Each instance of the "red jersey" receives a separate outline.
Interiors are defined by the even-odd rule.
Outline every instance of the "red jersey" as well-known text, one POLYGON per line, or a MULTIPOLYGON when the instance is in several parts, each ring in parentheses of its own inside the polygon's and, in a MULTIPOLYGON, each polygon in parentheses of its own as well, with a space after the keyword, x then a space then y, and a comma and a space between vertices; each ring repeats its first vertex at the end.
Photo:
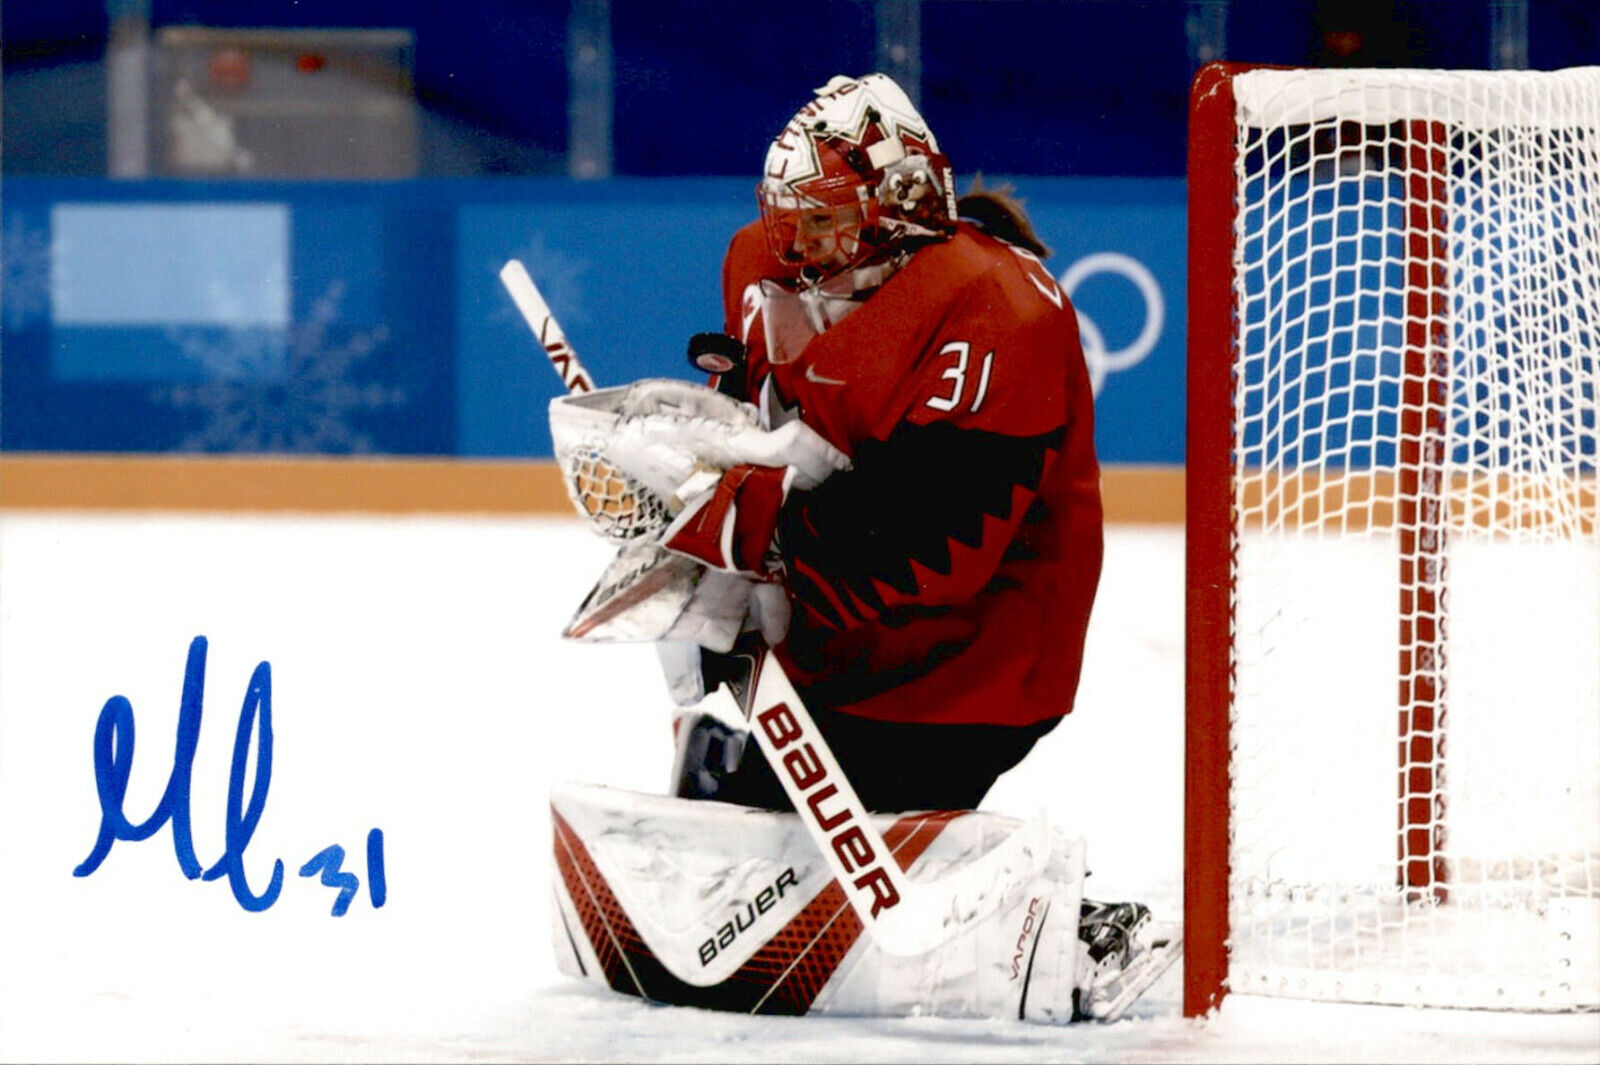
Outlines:
POLYGON ((777 538, 794 613, 788 636, 777 651, 807 704, 883 721, 1023 726, 1070 712, 1078 683, 1086 630, 1101 567, 1103 524, 1093 433, 1093 400, 1072 308, 1048 271, 1034 257, 963 222, 951 239, 926 246, 843 318, 775 362, 768 350, 761 281, 779 274, 758 222, 735 234, 724 264, 725 328, 748 347, 748 399, 759 402, 763 388, 851 458, 854 466, 811 491, 791 493, 777 516, 777 538))

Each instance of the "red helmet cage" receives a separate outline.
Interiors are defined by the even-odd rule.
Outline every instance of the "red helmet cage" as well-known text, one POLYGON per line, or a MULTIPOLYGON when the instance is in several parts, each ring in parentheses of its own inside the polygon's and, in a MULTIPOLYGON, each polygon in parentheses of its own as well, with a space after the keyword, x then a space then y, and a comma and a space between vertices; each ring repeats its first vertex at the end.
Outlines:
POLYGON ((769 250, 785 267, 827 277, 863 264, 886 250, 881 241, 880 208, 872 187, 854 175, 833 179, 820 179, 806 184, 806 195, 797 196, 765 181, 756 189, 769 250))

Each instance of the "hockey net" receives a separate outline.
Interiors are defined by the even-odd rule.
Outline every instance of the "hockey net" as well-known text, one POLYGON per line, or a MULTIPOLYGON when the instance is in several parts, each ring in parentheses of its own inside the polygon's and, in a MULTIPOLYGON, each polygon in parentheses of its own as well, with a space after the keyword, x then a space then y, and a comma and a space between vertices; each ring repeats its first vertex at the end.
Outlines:
POLYGON ((1600 67, 1555 72, 1295 71, 1212 64, 1198 76, 1191 101, 1186 1013, 1204 1012, 1228 991, 1344 1000, 1534 1010, 1600 1007, 1600 516, 1596 486, 1600 387, 1600 67))

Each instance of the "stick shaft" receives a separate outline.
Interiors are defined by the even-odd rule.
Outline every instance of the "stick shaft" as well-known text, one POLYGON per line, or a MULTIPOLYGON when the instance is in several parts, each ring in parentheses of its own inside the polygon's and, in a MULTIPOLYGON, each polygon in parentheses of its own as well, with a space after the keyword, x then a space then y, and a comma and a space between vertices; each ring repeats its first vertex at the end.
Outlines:
POLYGON ((592 379, 577 357, 543 297, 522 263, 513 258, 505 264, 499 275, 502 282, 569 392, 576 393, 593 391, 592 379))
MULTIPOLYGON (((1043 869, 1052 844, 1043 816, 1024 823, 982 856, 936 880, 911 881, 874 823, 774 653, 763 648, 753 664, 754 674, 745 709, 753 735, 803 824, 876 946, 892 956, 909 957, 924 954, 966 929, 975 919, 1001 906, 1007 894, 1025 885, 1043 869)), ((887 759, 905 753, 885 751, 887 759)))

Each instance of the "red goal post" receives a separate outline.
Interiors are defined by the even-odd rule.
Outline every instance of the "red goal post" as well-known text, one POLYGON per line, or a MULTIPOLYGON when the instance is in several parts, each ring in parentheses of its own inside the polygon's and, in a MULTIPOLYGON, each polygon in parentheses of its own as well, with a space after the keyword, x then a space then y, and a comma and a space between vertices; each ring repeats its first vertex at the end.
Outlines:
POLYGON ((1600 995, 1600 537, 1595 485, 1600 336, 1600 68, 1555 72, 1299 71, 1214 62, 1198 72, 1191 93, 1189 160, 1186 697, 1185 1014, 1204 1014, 1230 991, 1337 999, 1529 1009, 1596 1008, 1600 995))

